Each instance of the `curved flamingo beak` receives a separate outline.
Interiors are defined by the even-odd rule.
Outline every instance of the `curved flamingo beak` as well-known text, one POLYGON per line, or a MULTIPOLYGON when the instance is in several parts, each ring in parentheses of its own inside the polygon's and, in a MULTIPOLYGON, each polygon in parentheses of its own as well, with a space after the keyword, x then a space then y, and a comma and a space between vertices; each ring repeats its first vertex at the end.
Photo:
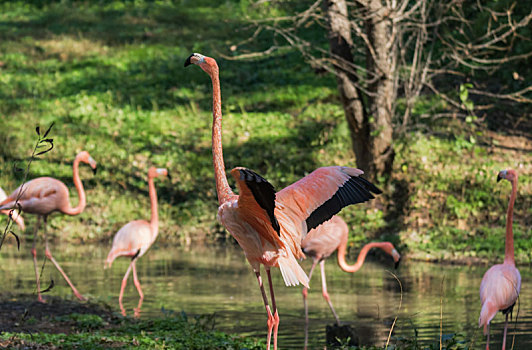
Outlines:
POLYGON ((396 261, 394 265, 394 269, 395 269, 397 270, 400 264, 401 260, 402 259, 400 259, 396 261))
POLYGON ((184 67, 186 67, 190 65, 191 63, 192 65, 191 58, 195 55, 193 54, 189 56, 186 60, 184 64, 184 67))
POLYGON ((157 175, 163 175, 169 177, 171 180, 171 177, 167 169, 165 168, 157 168, 156 171, 157 175))
POLYGON ((184 67, 186 67, 190 65, 191 64, 195 64, 197 65, 205 62, 205 56, 201 54, 197 53, 193 53, 187 58, 184 64, 184 67))
POLYGON ((97 163, 90 155, 89 158, 89 164, 91 167, 93 171, 93 174, 96 175, 97 171, 97 163))
POLYGON ((400 255, 395 248, 394 250, 393 248, 392 252, 392 256, 394 260, 395 263, 394 268, 397 269, 399 265, 401 260, 401 256, 400 255))
POLYGON ((501 181, 501 180, 506 178, 506 172, 507 174, 506 170, 503 170, 499 172, 497 176, 497 182, 501 181))

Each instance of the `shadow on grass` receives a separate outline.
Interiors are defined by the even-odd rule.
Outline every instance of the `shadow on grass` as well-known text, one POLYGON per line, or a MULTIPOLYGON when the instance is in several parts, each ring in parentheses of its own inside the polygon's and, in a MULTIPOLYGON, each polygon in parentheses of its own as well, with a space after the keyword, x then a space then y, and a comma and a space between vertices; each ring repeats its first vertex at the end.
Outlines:
MULTIPOLYGON (((264 175, 278 191, 309 173, 318 167, 311 144, 320 139, 322 133, 331 127, 329 121, 322 121, 306 120, 299 124, 295 133, 288 137, 252 137, 249 141, 239 144, 230 144, 224 148, 224 153, 227 175, 231 179, 228 171, 237 166, 244 166, 264 175)), ((204 201, 208 200, 217 201, 214 197, 214 173, 212 169, 212 154, 211 145, 205 146, 199 146, 187 140, 176 140, 170 138, 162 141, 169 148, 161 149, 159 144, 146 142, 137 146, 129 146, 129 153, 135 154, 143 152, 151 155, 164 153, 169 156, 175 155, 194 154, 198 161, 194 164, 186 164, 190 167, 181 171, 189 171, 196 180, 189 190, 182 190, 178 180, 173 184, 168 181, 162 181, 157 185, 159 200, 174 205, 182 202, 199 200, 204 201)), ((98 183, 106 188, 149 196, 146 181, 145 170, 131 166, 127 159, 117 160, 117 165, 98 164, 98 173, 82 179, 86 191, 98 183), (101 172, 112 174, 110 178, 100 177, 101 172)), ((60 160, 59 158, 47 159, 47 166, 54 170, 63 167, 72 168, 72 159, 60 160)), ((53 173, 47 174, 65 183, 71 190, 71 197, 76 196, 71 171, 62 177, 53 173)), ((3 155, 6 164, 19 163, 25 161, 14 156, 9 152, 3 155)), ((31 170, 29 179, 41 176, 31 170)), ((173 176, 179 180, 180 175, 174 172, 173 176)), ((15 179, 21 177, 17 172, 15 179)), ((204 131, 211 133, 209 129, 204 131)))
MULTIPOLYGON (((249 30, 245 29, 246 23, 239 14, 238 3, 228 2, 214 6, 208 1, 191 4, 173 5, 169 3, 133 2, 115 2, 105 5, 100 2, 57 2, 51 1, 42 6, 30 7, 19 16, 24 19, 0 20, 0 37, 7 52, 14 43, 26 47, 26 54, 21 57, 7 57, 1 70, 14 75, 9 88, 0 89, 0 99, 8 102, 3 107, 6 112, 13 113, 29 102, 24 100, 39 97, 52 99, 76 96, 82 91, 96 93, 111 91, 115 105, 130 105, 140 109, 171 108, 177 105, 189 105, 190 98, 182 96, 175 91, 183 88, 204 93, 197 99, 202 107, 210 105, 210 86, 204 73, 197 69, 184 70, 183 61, 193 51, 200 51, 208 55, 216 56, 216 51, 226 51, 229 44, 249 37, 249 30), (52 50, 38 40, 55 40, 59 42, 66 37, 89 40, 69 56, 69 47, 60 47, 52 50), (111 52, 97 52, 100 47, 111 47, 111 52), (50 80, 47 86, 39 87, 39 80, 50 80)), ((224 99, 238 93, 252 94, 256 92, 265 94, 251 105, 256 111, 279 110, 298 102, 299 96, 284 99, 268 98, 268 93, 287 86, 311 86, 334 85, 333 79, 318 78, 308 74, 310 69, 297 52, 281 56, 250 62, 219 61, 224 99)))

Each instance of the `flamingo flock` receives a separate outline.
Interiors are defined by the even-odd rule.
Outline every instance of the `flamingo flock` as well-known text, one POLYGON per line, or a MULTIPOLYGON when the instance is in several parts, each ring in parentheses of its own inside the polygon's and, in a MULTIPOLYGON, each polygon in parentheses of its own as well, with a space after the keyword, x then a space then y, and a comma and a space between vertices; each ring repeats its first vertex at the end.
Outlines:
MULTIPOLYGON (((378 248, 390 256, 397 267, 401 257, 391 242, 372 242, 362 247, 355 263, 350 266, 346 261, 348 237, 348 225, 337 215, 344 207, 370 201, 383 192, 363 177, 363 170, 342 166, 329 166, 316 169, 308 175, 279 191, 267 180, 253 170, 243 167, 236 167, 230 171, 238 190, 236 195, 229 185, 224 162, 222 142, 222 110, 219 68, 215 59, 194 52, 186 60, 184 66, 197 65, 210 77, 212 86, 212 150, 214 174, 219 207, 217 218, 239 244, 256 277, 266 313, 267 335, 267 348, 277 348, 280 319, 270 269, 278 267, 286 286, 302 285, 305 319, 308 325, 308 307, 307 298, 310 279, 316 266, 320 264, 323 296, 339 326, 340 319, 332 304, 327 288, 324 263, 336 250, 338 264, 343 271, 353 273, 361 268, 370 249, 378 248), (313 260, 308 276, 297 261, 308 256, 313 260), (268 282, 267 289, 261 273, 262 265, 268 282)), ((51 177, 39 177, 22 184, 8 196, 0 187, 0 213, 8 215, 24 230, 25 224, 20 212, 38 215, 33 234, 32 252, 36 281, 37 300, 42 303, 46 302, 41 293, 39 269, 37 265, 37 236, 42 220, 45 249, 45 257, 53 263, 79 300, 85 300, 52 255, 47 238, 47 217, 54 212, 70 215, 81 215, 86 205, 86 197, 79 173, 79 163, 86 163, 96 172, 96 162, 85 150, 76 155, 73 164, 73 180, 78 196, 78 205, 72 207, 68 187, 62 182, 51 177)), ((498 173, 497 182, 505 178, 512 186, 506 221, 506 242, 504 263, 492 266, 485 274, 480 285, 481 308, 479 322, 487 338, 485 349, 489 349, 490 323, 499 310, 505 315, 502 349, 505 349, 508 319, 519 297, 522 277, 515 265, 512 224, 518 174, 509 168, 498 173)), ((119 296, 119 306, 124 317, 126 313, 122 301, 129 274, 133 271, 133 281, 139 295, 135 316, 139 315, 144 296, 136 270, 136 261, 147 252, 158 236, 159 226, 155 178, 169 175, 168 169, 150 167, 147 175, 151 214, 150 220, 135 220, 124 225, 115 235, 104 268, 109 268, 117 257, 128 257, 131 261, 122 280, 119 296)))

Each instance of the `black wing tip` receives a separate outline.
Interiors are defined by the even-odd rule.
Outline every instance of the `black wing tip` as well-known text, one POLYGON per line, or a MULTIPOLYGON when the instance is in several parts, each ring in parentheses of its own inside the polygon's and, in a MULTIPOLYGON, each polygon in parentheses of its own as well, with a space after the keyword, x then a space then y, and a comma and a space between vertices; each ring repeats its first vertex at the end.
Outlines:
POLYGON ((363 203, 375 198, 372 193, 377 194, 383 193, 382 191, 366 179, 359 176, 351 176, 343 185, 339 187, 336 193, 319 207, 314 210, 306 219, 307 228, 307 232, 314 228, 318 227, 322 223, 330 219, 348 205, 363 203))
POLYGON ((133 255, 131 259, 132 261, 136 259, 139 255, 141 251, 140 247, 135 254, 136 255, 133 255))
POLYGON ((259 183, 263 182, 269 184, 269 182, 264 178, 260 175, 254 171, 246 168, 242 168, 238 170, 240 174, 240 179, 249 182, 254 182, 259 183))
POLYGON ((275 197, 276 199, 275 189, 273 185, 260 175, 252 170, 245 168, 239 168, 240 179, 246 183, 260 207, 264 209, 267 213, 273 228, 280 237, 280 226, 277 219, 274 214, 275 210, 275 197), (270 208, 270 201, 274 203, 270 208))
POLYGON ((365 185, 366 189, 371 192, 375 194, 382 194, 383 192, 383 191, 371 182, 363 177, 359 176, 355 177, 352 178, 356 179, 359 179, 362 184, 365 185))

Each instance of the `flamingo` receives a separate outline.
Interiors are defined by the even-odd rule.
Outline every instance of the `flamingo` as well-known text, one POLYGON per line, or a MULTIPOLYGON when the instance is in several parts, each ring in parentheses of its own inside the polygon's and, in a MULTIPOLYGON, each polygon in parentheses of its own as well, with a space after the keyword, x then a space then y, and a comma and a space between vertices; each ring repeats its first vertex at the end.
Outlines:
POLYGON ((139 316, 144 296, 138 278, 136 268, 136 263, 137 259, 144 255, 153 243, 157 237, 159 224, 158 220, 157 197, 156 191, 153 179, 162 175, 169 176, 167 169, 161 168, 150 167, 148 171, 148 182, 149 194, 151 205, 151 218, 149 222, 145 220, 138 220, 132 221, 123 226, 116 234, 113 240, 112 247, 107 257, 104 268, 111 267, 113 260, 119 256, 124 256, 131 257, 131 262, 126 272, 122 281, 119 297, 119 303, 122 314, 126 315, 122 302, 124 292, 129 274, 133 270, 134 285, 136 286, 140 297, 137 309, 135 309, 135 316, 139 316))
MULTIPOLYGON (((14 210, 12 215, 10 210, 0 210, 0 213, 4 214, 8 216, 11 216, 12 219, 21 229, 23 232, 25 229, 25 225, 24 220, 18 211, 14 210)), ((0 190, 0 202, 4 201, 7 197, 6 193, 5 192, 1 187, 0 190)))
POLYGON ((481 310, 479 320, 479 327, 484 327, 484 335, 487 335, 486 349, 489 350, 490 326, 490 322, 499 310, 506 316, 503 337, 502 349, 505 349, 508 320, 508 314, 511 313, 520 293, 521 281, 521 277, 519 272, 515 265, 514 252, 514 243, 512 226, 513 216, 513 209, 517 192, 517 185, 518 175, 513 169, 499 171, 497 178, 497 183, 502 179, 508 180, 512 185, 512 190, 509 202, 506 221, 505 258, 503 264, 498 264, 493 266, 485 273, 481 282, 480 288, 481 310))
MULTIPOLYGON (((322 280, 322 294, 329 306, 335 318, 338 325, 340 325, 340 320, 331 302, 327 289, 324 265, 326 259, 336 250, 338 250, 337 260, 340 267, 344 271, 353 273, 358 271, 361 268, 370 249, 375 248, 379 248, 392 257, 397 267, 401 257, 391 242, 372 242, 365 245, 361 250, 358 256, 356 263, 352 265, 348 265, 345 259, 348 236, 348 227, 344 220, 338 216, 334 216, 328 221, 310 231, 301 243, 302 250, 308 256, 312 257, 313 263, 309 272, 309 280, 317 264, 320 263, 320 267, 322 280)), ((308 324, 308 317, 307 298, 308 290, 304 287, 302 292, 304 300, 305 312, 305 320, 308 324)))
POLYGON ((226 176, 222 150, 221 127, 222 118, 219 70, 215 59, 194 52, 185 62, 185 67, 191 64, 197 65, 210 76, 213 88, 213 113, 212 146, 214 170, 219 207, 217 218, 233 236, 241 247, 256 276, 268 318, 267 348, 270 349, 272 330, 274 347, 276 350, 279 319, 270 272, 271 267, 279 267, 285 284, 290 287, 301 283, 308 288, 308 278, 296 259, 304 257, 300 244, 307 232, 329 219, 347 205, 364 202, 374 198, 372 192, 376 194, 381 193, 380 189, 361 177, 363 170, 339 166, 322 167, 317 169, 305 177, 276 193, 274 187, 265 179, 250 169, 239 167, 232 169, 231 173, 238 187, 239 195, 235 195, 230 187, 226 176), (271 300, 271 308, 268 301, 260 272, 260 265, 264 265, 268 280, 271 300))
POLYGON ((33 179, 20 186, 14 191, 4 200, 0 204, 0 210, 11 209, 18 205, 22 211, 31 214, 36 214, 38 217, 34 232, 32 251, 36 280, 38 301, 43 303, 46 301, 41 297, 40 287, 39 270, 37 265, 36 250, 37 233, 40 225, 41 216, 44 222, 45 251, 45 255, 55 266, 63 276, 71 288, 75 296, 80 300, 86 300, 77 290, 61 267, 53 257, 48 245, 47 233, 46 229, 48 216, 55 211, 68 215, 78 215, 83 211, 86 205, 86 198, 83 186, 79 176, 79 163, 82 162, 90 165, 95 174, 97 162, 85 151, 81 151, 75 158, 73 165, 73 180, 79 197, 79 201, 77 207, 72 207, 69 200, 69 191, 64 183, 54 178, 48 177, 41 177, 33 179), (18 196, 18 204, 15 204, 18 196))

